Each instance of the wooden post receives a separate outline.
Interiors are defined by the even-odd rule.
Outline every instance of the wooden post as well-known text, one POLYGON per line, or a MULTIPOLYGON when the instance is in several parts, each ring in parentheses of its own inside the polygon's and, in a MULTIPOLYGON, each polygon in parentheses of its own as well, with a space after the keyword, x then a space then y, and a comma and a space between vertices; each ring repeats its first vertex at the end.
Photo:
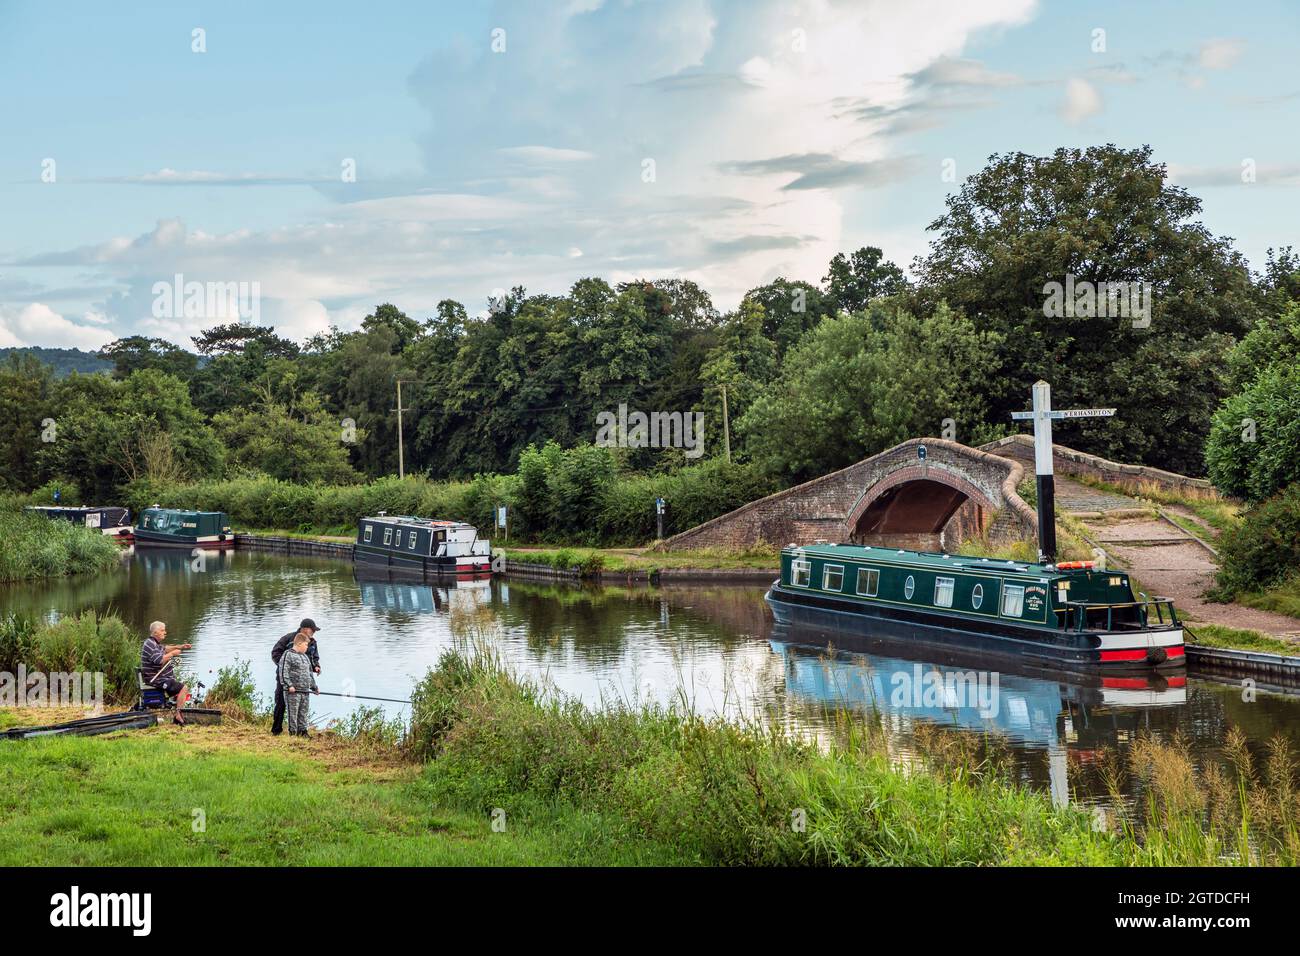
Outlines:
POLYGON ((723 412, 724 426, 724 437, 726 461, 731 463, 731 453, 729 437, 729 419, 727 395, 727 387, 724 383, 721 387, 722 391, 723 412))

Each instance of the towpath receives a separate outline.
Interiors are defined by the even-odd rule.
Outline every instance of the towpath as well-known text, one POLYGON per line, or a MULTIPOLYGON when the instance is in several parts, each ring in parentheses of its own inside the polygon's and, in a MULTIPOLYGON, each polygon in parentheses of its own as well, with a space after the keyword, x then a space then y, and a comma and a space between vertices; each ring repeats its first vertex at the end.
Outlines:
MULTIPOLYGON (((1198 621, 1253 630, 1300 643, 1300 620, 1289 616, 1233 604, 1214 603, 1205 599, 1217 569, 1217 557, 1190 533, 1159 517, 1150 503, 1118 493, 1096 489, 1063 476, 1057 476, 1056 500, 1059 511, 1069 513, 1083 524, 1089 537, 1106 552, 1112 561, 1132 573, 1138 586, 1152 596, 1159 595, 1173 599, 1181 615, 1194 623, 1198 621)), ((1201 529, 1196 536, 1212 543, 1214 530, 1188 510, 1173 504, 1162 508, 1201 529)))

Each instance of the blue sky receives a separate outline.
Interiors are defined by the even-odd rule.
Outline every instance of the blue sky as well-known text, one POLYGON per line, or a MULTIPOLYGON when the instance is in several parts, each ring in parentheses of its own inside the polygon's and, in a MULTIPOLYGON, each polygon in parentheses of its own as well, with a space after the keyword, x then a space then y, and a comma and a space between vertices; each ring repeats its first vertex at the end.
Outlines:
POLYGON ((299 340, 332 324, 351 329, 379 302, 390 301, 421 319, 445 296, 481 311, 492 291, 516 285, 557 294, 585 275, 694 278, 726 309, 747 289, 780 275, 818 281, 834 252, 874 243, 903 266, 927 248, 926 228, 956 184, 995 151, 1046 153, 1059 146, 1150 144, 1176 180, 1204 200, 1204 222, 1261 267, 1267 247, 1297 243, 1300 81, 1292 68, 1300 15, 1295 4, 1132 3, 767 0, 586 0, 485 3, 136 3, 118 11, 91 4, 0 3, 0 345, 99 345, 124 334, 156 335, 184 345, 199 330, 234 314, 159 315, 155 285, 173 280, 258 283, 260 320, 299 340), (1242 183, 1242 163, 1250 160, 1256 181, 1242 183))

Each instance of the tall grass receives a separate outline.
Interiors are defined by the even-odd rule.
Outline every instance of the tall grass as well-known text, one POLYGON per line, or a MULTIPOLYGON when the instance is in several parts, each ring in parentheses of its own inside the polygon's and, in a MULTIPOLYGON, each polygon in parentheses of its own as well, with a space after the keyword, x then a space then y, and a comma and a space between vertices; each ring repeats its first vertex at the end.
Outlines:
POLYGON ((31 618, 12 614, 0 619, 0 670, 16 673, 21 663, 28 672, 56 673, 87 672, 104 673, 106 703, 125 704, 134 701, 138 692, 137 672, 142 639, 133 635, 125 623, 115 616, 99 616, 92 610, 78 615, 71 615, 52 623, 40 623, 31 618))
POLYGON ((12 510, 0 510, 0 582, 24 581, 56 576, 110 571, 118 567, 121 561, 121 550, 115 542, 98 531, 76 524, 12 510))
POLYGON ((1265 766, 1255 769, 1240 734, 1230 734, 1221 760, 1198 763, 1185 743, 1140 739, 1123 766, 1112 753, 1106 766, 1113 803, 1109 826, 1085 808, 1054 807, 1046 794, 1018 783, 998 741, 931 727, 914 734, 909 761, 901 763, 879 718, 833 709, 829 733, 816 742, 788 731, 780 721, 725 719, 697 714, 685 698, 668 705, 608 701, 598 710, 511 672, 499 658, 491 609, 480 609, 452 621, 460 642, 416 688, 407 747, 412 757, 429 762, 424 775, 436 799, 468 810, 529 815, 568 806, 622 821, 639 836, 677 847, 687 861, 714 864, 955 865, 1019 864, 1146 865, 1295 864, 1300 858, 1295 825, 1295 759, 1283 741, 1271 743, 1265 766))

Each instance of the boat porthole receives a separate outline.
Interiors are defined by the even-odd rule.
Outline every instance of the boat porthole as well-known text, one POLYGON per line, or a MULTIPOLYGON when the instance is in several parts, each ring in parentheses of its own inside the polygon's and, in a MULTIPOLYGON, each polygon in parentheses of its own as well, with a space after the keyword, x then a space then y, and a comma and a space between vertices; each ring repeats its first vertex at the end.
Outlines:
POLYGON ((915 584, 914 577, 909 575, 905 582, 904 592, 906 599, 911 600, 915 590, 915 584))
POLYGON ((982 603, 983 595, 983 589, 982 584, 976 584, 972 592, 972 607, 975 609, 979 609, 982 603))

